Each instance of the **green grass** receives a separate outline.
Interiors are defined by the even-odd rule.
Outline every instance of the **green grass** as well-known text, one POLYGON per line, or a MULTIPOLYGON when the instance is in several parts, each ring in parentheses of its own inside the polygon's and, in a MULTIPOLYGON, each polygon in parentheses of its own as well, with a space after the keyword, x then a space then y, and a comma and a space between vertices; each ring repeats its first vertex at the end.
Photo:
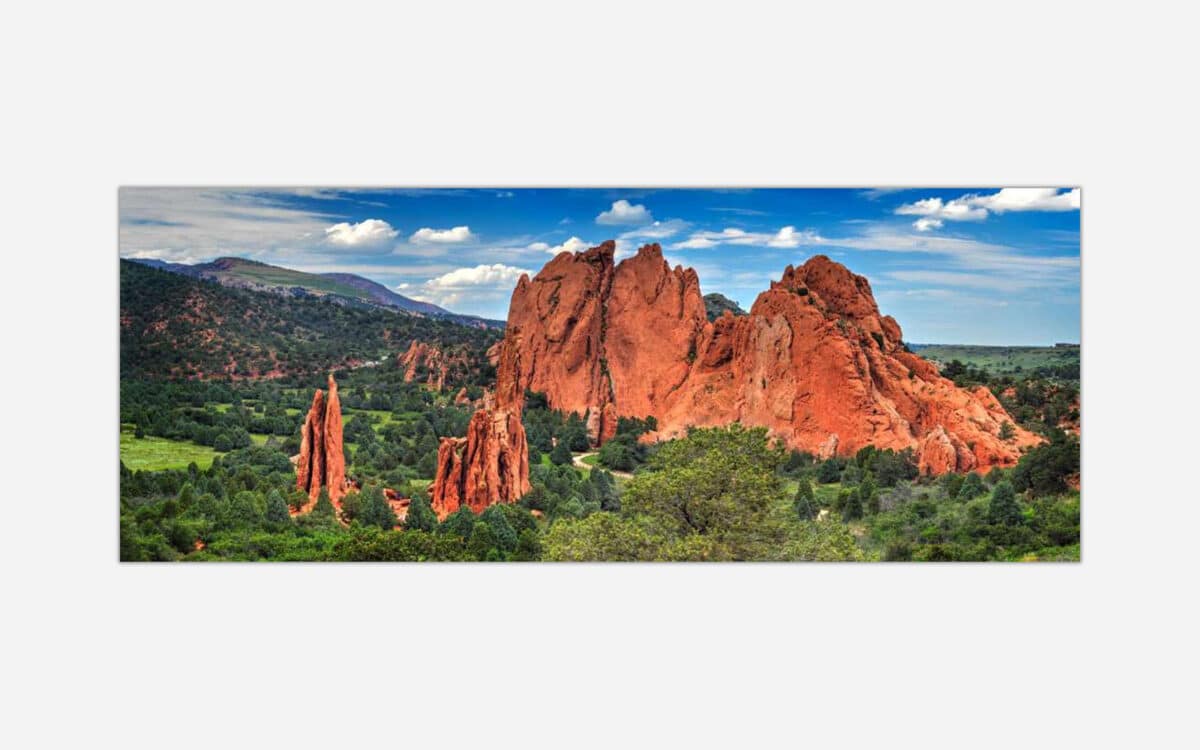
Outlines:
POLYGON ((267 286, 302 287, 318 292, 332 293, 352 298, 367 299, 367 294, 345 283, 320 276, 283 268, 263 266, 237 259, 231 268, 226 270, 212 271, 212 274, 223 279, 240 279, 267 286))
POLYGON ((1007 347, 952 345, 914 345, 913 349, 918 355, 941 364, 945 364, 955 359, 972 366, 985 369, 995 374, 1010 374, 1018 372, 1017 367, 1022 372, 1044 367, 1078 364, 1080 360, 1080 347, 1007 347))
POLYGON ((598 465, 598 454, 592 454, 581 459, 583 463, 594 467, 598 465))
POLYGON ((190 462, 194 462, 203 470, 210 466, 214 458, 220 454, 212 448, 195 444, 189 441, 180 441, 151 436, 136 439, 132 426, 122 425, 120 437, 120 459, 131 470, 143 470, 186 469, 190 462))

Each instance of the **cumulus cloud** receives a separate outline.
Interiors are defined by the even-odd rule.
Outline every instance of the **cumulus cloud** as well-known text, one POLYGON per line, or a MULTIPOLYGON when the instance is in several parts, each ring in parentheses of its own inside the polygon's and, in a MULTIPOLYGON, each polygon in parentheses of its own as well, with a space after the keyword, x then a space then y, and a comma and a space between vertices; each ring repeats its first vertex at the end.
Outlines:
POLYGON ((474 238, 468 226, 455 226, 450 229, 436 229, 425 227, 418 230, 411 235, 410 242, 421 244, 426 243, 432 243, 445 244, 466 242, 474 238))
POLYGON ((644 205, 635 205, 624 199, 620 199, 612 203, 610 210, 601 212, 595 219, 597 224, 610 225, 644 224, 653 221, 653 216, 644 205))
POLYGON ((531 250, 541 250, 553 255, 556 255, 563 252, 570 252, 572 253, 585 251, 592 246, 574 235, 561 244, 552 246, 544 242, 535 242, 527 247, 531 250))
POLYGON ((374 246, 379 245, 395 238, 399 234, 388 222, 378 219, 368 219, 358 223, 341 222, 326 228, 325 233, 326 240, 331 244, 345 247, 374 246))
POLYGON ((764 232, 750 232, 737 228, 727 228, 719 232, 711 231, 694 232, 688 239, 670 246, 674 249, 705 249, 723 245, 745 245, 779 248, 795 248, 805 244, 817 244, 824 241, 819 234, 810 230, 798 231, 792 226, 786 226, 774 233, 764 232))
POLYGON ((925 199, 902 205, 895 210, 896 215, 911 215, 923 217, 912 224, 919 232, 942 227, 942 221, 979 221, 987 218, 990 213, 1002 214, 1006 212, 1029 211, 1067 211, 1080 209, 1080 192, 1078 188, 1062 192, 1057 188, 1004 188, 994 194, 967 194, 947 202, 937 197, 925 199))
POLYGON ((458 268, 418 284, 400 284, 396 288, 404 294, 413 298, 451 308, 465 302, 475 306, 493 301, 510 293, 522 274, 533 274, 529 270, 497 263, 458 268))

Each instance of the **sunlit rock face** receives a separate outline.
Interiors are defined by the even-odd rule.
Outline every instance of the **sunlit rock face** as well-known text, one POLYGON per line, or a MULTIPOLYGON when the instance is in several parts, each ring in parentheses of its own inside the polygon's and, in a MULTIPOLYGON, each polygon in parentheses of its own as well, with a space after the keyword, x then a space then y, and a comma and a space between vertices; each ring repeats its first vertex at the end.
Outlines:
POLYGON ((1013 421, 989 391, 959 389, 928 362, 906 350, 898 322, 880 314, 867 279, 820 254, 798 267, 789 266, 744 316, 725 315, 709 322, 695 271, 667 265, 657 244, 642 247, 635 256, 614 264, 615 244, 608 242, 584 252, 559 254, 531 279, 523 276, 513 293, 505 339, 493 354, 497 370, 497 403, 509 408, 520 404, 526 390, 543 392, 552 408, 583 413, 593 442, 600 443, 614 435, 617 418, 655 416, 659 429, 650 439, 678 437, 690 426, 714 426, 734 422, 765 427, 788 446, 820 455, 852 455, 866 445, 896 449, 912 448, 925 472, 965 471, 1015 463, 1022 447, 1038 442, 1038 437, 1017 427, 1011 440, 999 438, 1002 423, 1013 421))
POLYGON ((314 505, 322 486, 327 487, 331 501, 337 504, 347 491, 344 455, 341 411, 336 382, 331 374, 328 379, 328 394, 317 388, 302 428, 300 453, 295 459, 298 488, 309 495, 310 501, 307 509, 314 505))

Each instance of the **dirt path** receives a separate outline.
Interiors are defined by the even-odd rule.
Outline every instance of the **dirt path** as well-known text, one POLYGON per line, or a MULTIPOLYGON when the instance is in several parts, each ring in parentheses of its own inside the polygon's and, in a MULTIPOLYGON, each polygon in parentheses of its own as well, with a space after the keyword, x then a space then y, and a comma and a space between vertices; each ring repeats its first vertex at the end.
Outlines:
POLYGON ((578 468, 589 470, 597 468, 602 468, 609 472, 615 476, 630 479, 634 476, 632 473, 608 469, 605 467, 588 465, 584 459, 590 456, 597 455, 595 451, 573 454, 573 464, 578 468))

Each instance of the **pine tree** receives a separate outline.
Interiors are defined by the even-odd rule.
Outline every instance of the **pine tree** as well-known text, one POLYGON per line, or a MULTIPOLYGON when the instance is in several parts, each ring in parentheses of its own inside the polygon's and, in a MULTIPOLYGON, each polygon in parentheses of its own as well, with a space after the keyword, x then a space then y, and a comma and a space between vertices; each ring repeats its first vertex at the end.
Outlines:
POLYGON ((570 449, 566 440, 560 439, 551 452, 550 457, 551 462, 556 465, 570 465, 572 462, 572 457, 570 449))
POLYGON ((799 484, 794 499, 794 507, 797 514, 800 519, 805 521, 812 520, 816 517, 817 513, 814 491, 810 482, 805 476, 799 480, 799 484))
POLYGON ((290 517, 287 504, 278 490, 272 489, 268 494, 266 500, 266 519, 269 523, 276 524, 281 524, 290 521, 290 517))
POLYGON ((358 518, 365 524, 374 525, 386 530, 394 529, 398 522, 394 512, 386 500, 382 491, 378 486, 372 485, 362 491, 362 503, 358 518))
POLYGON ((503 551, 510 552, 516 548, 518 541, 518 535, 508 520, 502 509, 499 505, 493 505, 485 510, 480 516, 480 520, 486 522, 491 529, 495 542, 494 546, 503 551))
POLYGON ((822 484, 828 484, 837 482, 840 476, 840 470, 839 462, 834 457, 822 462, 818 470, 817 477, 817 481, 822 484))
POLYGON ((856 491, 845 491, 846 496, 847 495, 842 513, 844 522, 863 518, 864 511, 860 493, 856 491))
POLYGON ((312 515, 320 517, 334 518, 335 510, 331 501, 326 487, 322 486, 319 492, 317 501, 312 511, 312 515))
POLYGON ((988 510, 988 520, 993 524, 1018 525, 1023 521, 1023 516, 1017 502, 1012 484, 1006 480, 998 483, 993 491, 988 510))
POLYGON ((428 497, 423 493, 416 493, 412 498, 404 524, 405 529, 411 531, 433 531, 437 526, 437 518, 431 507, 428 497))
POLYGON ((478 520, 474 525, 467 544, 467 550, 468 554, 478 560, 486 560, 490 551, 496 546, 493 532, 489 524, 478 520))
POLYGON ((540 560, 542 552, 541 542, 537 532, 527 528, 520 533, 517 546, 510 559, 514 561, 535 561, 540 560))
POLYGON ((859 499, 866 512, 872 514, 877 514, 880 508, 879 499, 872 476, 868 474, 863 479, 858 489, 859 499))
POLYGON ((973 472, 968 474, 964 480, 957 496, 958 502, 964 502, 975 498, 985 493, 986 489, 980 476, 973 472))
POLYGON ((467 506, 463 505, 456 511, 448 516, 438 527, 439 533, 448 533, 457 535, 465 539, 471 535, 476 521, 475 513, 467 506))

